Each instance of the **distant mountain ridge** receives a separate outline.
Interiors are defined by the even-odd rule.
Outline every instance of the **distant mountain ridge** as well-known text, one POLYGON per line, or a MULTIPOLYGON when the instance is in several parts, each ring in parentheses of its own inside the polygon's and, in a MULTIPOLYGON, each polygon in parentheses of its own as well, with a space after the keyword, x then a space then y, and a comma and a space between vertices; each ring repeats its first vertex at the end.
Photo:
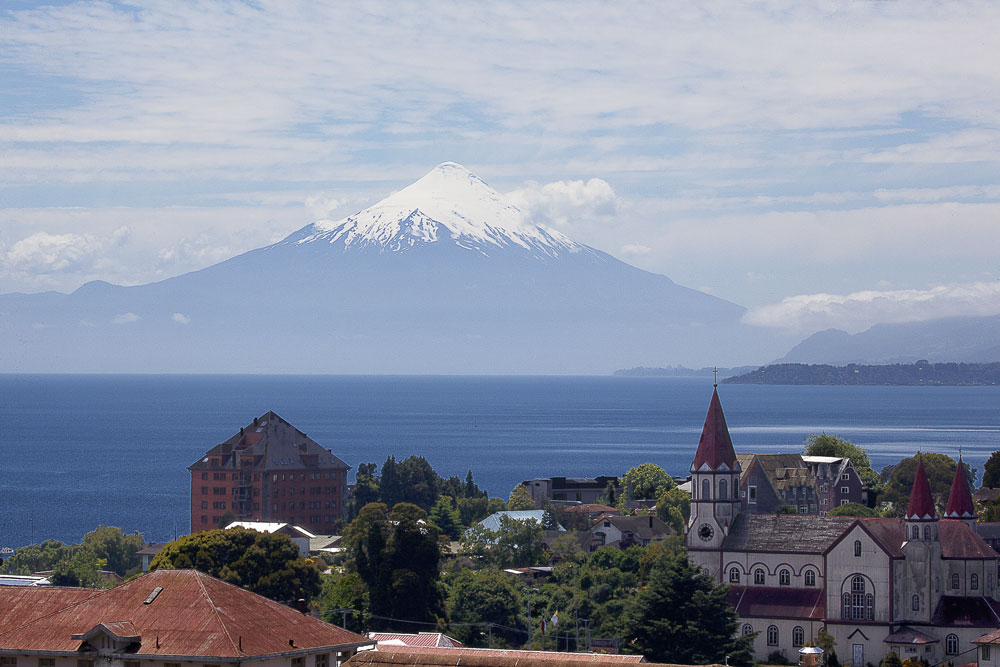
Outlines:
POLYGON ((923 359, 935 362, 1000 362, 1000 315, 976 317, 952 317, 928 321, 894 324, 878 324, 863 332, 853 335, 837 329, 830 329, 813 334, 791 349, 778 363, 798 363, 843 365, 851 363, 878 364, 911 363, 923 359))
POLYGON ((145 285, 124 288, 95 280, 70 294, 0 294, 0 368, 9 372, 516 373, 604 373, 648 360, 695 365, 773 358, 794 341, 741 323, 743 307, 644 271, 550 229, 531 224, 525 215, 475 175, 456 163, 443 163, 413 184, 343 220, 312 222, 276 243, 187 274, 145 285))

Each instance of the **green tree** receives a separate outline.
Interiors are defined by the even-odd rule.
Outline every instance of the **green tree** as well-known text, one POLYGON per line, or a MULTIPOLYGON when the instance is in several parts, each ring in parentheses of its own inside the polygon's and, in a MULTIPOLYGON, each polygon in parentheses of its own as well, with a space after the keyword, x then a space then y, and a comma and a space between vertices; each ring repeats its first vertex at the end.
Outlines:
POLYGON ((879 514, 873 509, 859 503, 846 503, 846 504, 835 507, 827 512, 827 516, 867 517, 874 517, 879 514))
POLYGON ((341 626, 354 632, 361 633, 367 628, 369 621, 367 614, 369 606, 368 601, 368 589, 356 571, 339 575, 327 575, 323 577, 321 607, 323 620, 341 626))
POLYGON ((150 570, 193 568, 274 600, 287 603, 302 598, 309 599, 320 593, 320 573, 312 563, 300 557, 298 548, 286 535, 265 533, 241 528, 204 531, 182 537, 166 545, 151 563, 150 570))
POLYGON ((57 563, 50 578, 51 583, 56 586, 95 588, 102 587, 103 582, 98 571, 105 563, 104 559, 100 559, 89 549, 80 547, 74 550, 72 556, 57 563))
POLYGON ((860 477, 864 488, 868 495, 869 504, 873 506, 884 489, 883 480, 871 468, 869 455, 863 448, 835 435, 823 432, 819 434, 811 434, 806 438, 804 454, 808 456, 821 456, 845 458, 849 458, 860 477))
POLYGON ((454 500, 451 496, 441 495, 432 508, 429 514, 429 521, 435 525, 441 533, 445 535, 451 540, 456 540, 459 538, 462 526, 459 511, 453 506, 454 500))
POLYGON ((519 630, 523 625, 522 617, 524 605, 519 589, 511 577, 494 568, 478 570, 463 570, 450 580, 448 598, 451 622, 458 624, 483 624, 479 625, 454 625, 451 632, 462 642, 473 646, 482 644, 482 633, 487 631, 487 624, 495 624, 493 631, 494 638, 500 637, 507 645, 520 645, 526 638, 524 632, 519 630))
POLYGON ((82 546, 90 551, 99 559, 104 559, 106 569, 123 576, 139 566, 138 552, 145 547, 145 542, 141 534, 125 535, 120 528, 108 526, 101 526, 83 537, 82 546))
POLYGON ((902 667, 902 662, 897 654, 893 651, 889 651, 880 663, 880 667, 902 667))
POLYGON ((691 564, 683 552, 668 554, 651 570, 647 586, 640 589, 625 608, 621 635, 628 648, 643 655, 652 662, 683 664, 726 663, 737 665, 749 664, 752 636, 737 636, 738 618, 727 599, 728 587, 716 584, 706 571, 691 564))
POLYGON ((985 464, 984 469, 983 481, 982 486, 985 488, 1000 488, 1000 451, 994 451, 985 464))
POLYGON ((656 514, 665 523, 669 525, 679 534, 683 534, 686 523, 690 516, 690 509, 691 495, 674 486, 660 494, 657 499, 656 514))
MULTIPOLYGON (((924 468, 936 504, 942 509, 948 496, 958 463, 950 456, 934 453, 920 453, 916 456, 902 459, 899 463, 884 470, 883 475, 887 477, 886 488, 882 499, 893 504, 897 515, 902 515, 907 507, 916 471, 918 456, 922 458, 924 468)), ((970 484, 974 489, 975 471, 963 462, 970 484)))
POLYGON ((524 484, 520 484, 513 489, 507 502, 507 509, 511 511, 528 510, 538 509, 527 488, 524 484))
POLYGON ((51 539, 39 544, 22 547, 17 549, 14 554, 3 563, 3 572, 8 574, 23 575, 29 575, 35 572, 52 570, 59 562, 69 558, 76 548, 51 539))
POLYGON ((489 499, 485 496, 479 496, 477 497, 463 497, 457 499, 457 509, 461 525, 467 527, 489 516, 490 512, 488 511, 489 499))
POLYGON ((370 503, 378 502, 380 497, 380 491, 376 463, 359 463, 353 494, 353 509, 352 516, 356 516, 358 511, 361 508, 370 503))
POLYGON ((652 463, 643 463, 628 470, 621 479, 622 495, 618 502, 623 502, 627 500, 656 499, 666 491, 676 486, 672 478, 659 466, 652 463))
POLYGON ((544 532, 541 524, 536 521, 512 519, 508 516, 501 516, 498 530, 491 531, 478 524, 471 527, 464 534, 461 541, 461 553, 476 562, 500 568, 519 567, 537 565, 544 561, 544 532))

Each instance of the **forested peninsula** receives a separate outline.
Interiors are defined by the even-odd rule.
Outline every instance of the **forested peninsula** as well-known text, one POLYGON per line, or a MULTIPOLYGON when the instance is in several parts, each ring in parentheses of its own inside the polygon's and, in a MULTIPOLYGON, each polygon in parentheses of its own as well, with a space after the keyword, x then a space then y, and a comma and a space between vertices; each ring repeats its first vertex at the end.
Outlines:
POLYGON ((829 385, 960 386, 1000 385, 1000 363, 932 363, 922 360, 912 364, 870 365, 849 364, 844 366, 797 364, 793 363, 768 365, 736 376, 726 378, 721 382, 731 384, 814 385, 829 385))

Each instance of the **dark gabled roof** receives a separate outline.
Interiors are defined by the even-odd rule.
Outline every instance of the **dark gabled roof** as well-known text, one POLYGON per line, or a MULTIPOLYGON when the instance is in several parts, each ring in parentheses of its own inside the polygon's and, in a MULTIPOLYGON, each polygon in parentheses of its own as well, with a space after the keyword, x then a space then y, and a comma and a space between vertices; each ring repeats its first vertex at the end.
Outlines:
POLYGON ((976 512, 961 455, 957 466, 945 512, 945 517, 951 519, 976 518, 976 512))
POLYGON ((603 516, 592 524, 591 531, 595 531, 602 527, 604 522, 608 522, 622 532, 629 531, 641 539, 647 540, 654 539, 675 533, 674 529, 655 516, 651 515, 639 516, 603 516))
POLYGON ((730 589, 729 600, 740 617, 791 618, 820 620, 824 618, 825 610, 824 597, 822 588, 797 589, 784 587, 779 588, 755 586, 751 587, 736 586, 730 589))
POLYGON ((940 642, 939 640, 921 631, 909 626, 904 625, 891 632, 883 641, 884 643, 899 644, 923 645, 940 642))
MULTIPOLYGON (((183 656, 225 659, 241 659, 285 653, 290 651, 363 645, 369 643, 366 638, 304 614, 268 599, 194 570, 157 570, 110 590, 87 591, 88 596, 57 606, 44 588, 26 588, 47 603, 45 615, 35 614, 31 620, 5 624, 0 635, 0 647, 17 651, 77 652, 82 644, 79 638, 102 624, 116 633, 139 638, 136 655, 183 656)), ((0 609, 6 608, 9 594, 0 589, 0 609)))
POLYGON ((699 470, 705 464, 712 470, 727 469, 732 470, 739 466, 716 387, 713 394, 694 460, 691 466, 691 471, 699 470))
POLYGON ((926 473, 922 464, 922 458, 919 457, 907 510, 904 517, 908 520, 930 520, 937 519, 937 514, 926 473))
POLYGON ((986 628, 994 628, 1000 625, 1000 603, 984 597, 971 597, 943 596, 940 600, 930 622, 938 626, 986 628))
POLYGON ((741 513, 736 517, 722 546, 725 551, 783 552, 822 554, 857 520, 851 517, 834 517, 811 515, 777 514, 757 514, 741 513))
POLYGON ((860 518, 859 523, 880 546, 891 556, 902 557, 902 544, 905 540, 905 526, 902 520, 898 518, 860 518))
POLYGON ((991 547, 969 526, 965 522, 958 520, 940 520, 939 525, 939 538, 942 548, 942 557, 952 559, 997 559, 1000 555, 991 547))
POLYGON ((800 454, 739 454, 737 457, 743 470, 747 469, 754 460, 775 490, 782 491, 792 487, 806 486, 815 488, 817 481, 800 454))
POLYGON ((272 411, 268 411, 225 441, 212 447, 203 457, 189 467, 191 469, 223 467, 237 469, 276 470, 307 467, 321 469, 349 470, 350 466, 272 411), (219 459, 219 466, 210 466, 211 458, 219 459))

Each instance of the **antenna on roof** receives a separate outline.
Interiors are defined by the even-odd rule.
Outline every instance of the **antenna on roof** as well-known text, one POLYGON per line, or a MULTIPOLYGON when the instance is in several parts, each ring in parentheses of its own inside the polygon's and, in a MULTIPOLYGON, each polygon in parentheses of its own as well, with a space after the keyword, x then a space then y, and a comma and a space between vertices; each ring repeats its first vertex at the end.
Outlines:
POLYGON ((714 379, 713 382, 713 388, 717 388, 718 384, 718 369, 716 365, 713 370, 714 379))

